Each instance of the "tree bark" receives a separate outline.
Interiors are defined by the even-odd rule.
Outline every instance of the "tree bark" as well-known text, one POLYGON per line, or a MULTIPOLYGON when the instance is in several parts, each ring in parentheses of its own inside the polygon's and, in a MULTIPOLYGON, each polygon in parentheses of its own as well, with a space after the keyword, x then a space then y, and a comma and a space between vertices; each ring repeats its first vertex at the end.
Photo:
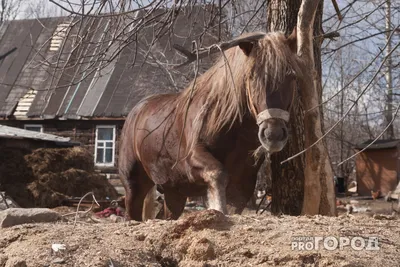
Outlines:
MULTIPOLYGON (((305 158, 303 155, 282 165, 280 162, 301 150, 304 146, 304 140, 303 110, 301 102, 296 101, 291 111, 291 119, 289 125, 290 136, 287 144, 282 151, 271 155, 271 169, 272 191, 272 200, 271 209, 272 213, 276 215, 280 214, 299 215, 302 208, 304 188, 304 172, 305 158)), ((267 11, 267 31, 282 31, 288 36, 296 26, 297 22, 297 15, 301 4, 301 0, 272 0, 268 2, 267 11)), ((294 97, 298 100, 298 95, 294 97)))
POLYGON ((386 0, 386 14, 385 18, 386 24, 386 40, 387 44, 386 51, 386 55, 390 55, 389 56, 386 62, 386 73, 385 73, 387 92, 385 112, 386 125, 390 125, 389 126, 384 136, 387 139, 395 139, 394 131, 394 127, 392 122, 393 116, 392 114, 393 110, 393 94, 392 89, 393 91, 392 68, 392 56, 389 54, 392 48, 390 37, 392 28, 391 27, 391 0, 386 0))
MULTIPOLYGON (((328 197, 331 193, 331 187, 333 190, 333 179, 331 167, 324 143, 320 144, 315 155, 323 155, 313 164, 313 156, 308 153, 302 155, 284 164, 280 164, 281 161, 304 149, 305 145, 310 144, 311 134, 319 123, 319 131, 313 136, 320 136, 322 127, 322 108, 306 114, 303 113, 310 105, 303 94, 302 102, 296 101, 291 111, 290 132, 290 137, 286 146, 281 152, 273 154, 271 158, 272 200, 272 204, 271 209, 273 214, 281 214, 298 215, 302 213, 311 214, 315 214, 319 213, 329 215, 334 215, 336 211, 331 209, 332 196, 328 197), (314 184, 310 184, 310 175, 315 175, 314 180, 318 180, 321 182, 315 183, 317 194, 310 198, 314 184), (307 207, 314 202, 315 206, 316 213, 307 207), (315 166, 322 163, 318 172, 318 168, 314 170, 315 166), (305 188, 305 179, 308 181, 307 188, 305 188), (317 116, 315 121, 309 119, 317 116), (332 187, 329 183, 330 178, 332 182, 332 187), (308 175, 307 179, 304 175, 308 175)), ((301 0, 270 0, 267 7, 267 31, 281 31, 290 34, 297 24, 298 16, 302 2, 301 0)), ((310 51, 314 53, 313 57, 314 61, 309 68, 315 70, 315 87, 312 82, 313 104, 316 100, 318 104, 322 99, 321 72, 322 74, 321 61, 321 46, 323 39, 316 37, 310 51)), ((318 36, 322 35, 322 19, 323 3, 320 1, 315 17, 314 24, 314 36, 318 36)), ((308 30, 312 30, 311 26, 308 30)), ((310 77, 311 81, 314 77, 310 77)))
MULTIPOLYGON (((316 38, 317 44, 313 43, 313 29, 312 25, 320 19, 321 13, 316 16, 317 10, 322 12, 322 7, 317 8, 321 1, 319 0, 303 0, 299 11, 298 18, 297 32, 298 40, 298 54, 309 70, 303 73, 303 77, 300 81, 301 95, 301 100, 305 110, 307 110, 304 117, 305 141, 305 146, 309 147, 322 136, 322 115, 321 108, 311 109, 318 105, 321 101, 322 90, 321 81, 321 59, 314 56, 314 46, 321 45, 322 39, 316 38)), ((313 215, 318 214, 336 216, 336 205, 333 180, 333 174, 326 147, 324 142, 319 142, 313 147, 305 152, 305 157, 306 163, 304 171, 305 175, 304 198, 302 210, 302 214, 306 214, 313 215)), ((318 25, 313 28, 318 29, 318 25)))

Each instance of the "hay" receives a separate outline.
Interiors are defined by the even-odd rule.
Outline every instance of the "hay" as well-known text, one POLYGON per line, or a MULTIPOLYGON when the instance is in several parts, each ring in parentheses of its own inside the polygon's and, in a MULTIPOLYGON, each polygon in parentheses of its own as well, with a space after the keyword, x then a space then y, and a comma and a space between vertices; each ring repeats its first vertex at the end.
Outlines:
POLYGON ((66 171, 72 168, 83 170, 89 172, 93 172, 94 170, 93 157, 88 150, 80 147, 76 147, 72 148, 61 148, 63 149, 55 148, 56 149, 44 148, 38 149, 29 154, 25 156, 26 161, 31 168, 33 172, 36 176, 48 173, 57 173, 66 171))
POLYGON ((118 194, 114 187, 110 184, 104 176, 94 171, 94 163, 93 156, 84 148, 76 147, 71 148, 47 149, 43 148, 35 150, 32 153, 14 148, 8 150, 5 157, 2 154, 2 159, 6 161, 0 169, 0 189, 4 190, 22 207, 44 207, 51 208, 60 206, 65 199, 75 197, 80 197, 90 191, 94 192, 97 199, 116 199, 118 194))

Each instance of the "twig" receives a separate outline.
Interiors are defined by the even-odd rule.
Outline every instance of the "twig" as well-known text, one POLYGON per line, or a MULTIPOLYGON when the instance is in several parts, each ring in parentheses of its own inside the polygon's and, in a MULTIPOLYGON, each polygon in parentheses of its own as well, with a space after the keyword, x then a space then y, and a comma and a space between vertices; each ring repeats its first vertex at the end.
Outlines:
POLYGON ((0 192, 0 196, 1 196, 5 204, 7 210, 8 208, 9 210, 9 206, 5 197, 2 192, 0 192))
POLYGON ((262 198, 259 204, 258 205, 256 212, 257 215, 259 211, 262 204, 266 198, 267 194, 267 191, 262 198))
POLYGON ((260 222, 260 220, 259 219, 253 218, 249 216, 245 215, 241 215, 244 217, 255 221, 260 222))
POLYGON ((56 2, 54 1, 56 0, 50 0, 48 1, 54 4, 63 10, 71 14, 72 15, 86 17, 116 17, 124 15, 128 15, 135 12, 139 10, 145 10, 152 6, 154 2, 155 1, 150 2, 150 4, 149 5, 137 8, 136 9, 123 12, 110 13, 106 14, 94 14, 94 15, 86 13, 77 12, 72 9, 69 9, 56 2))
POLYGON ((332 3, 334 7, 338 17, 339 21, 342 21, 343 17, 342 16, 338 5, 336 1, 337 0, 332 0, 332 3))
POLYGON ((256 41, 263 38, 265 35, 265 33, 254 33, 249 36, 243 37, 239 37, 230 41, 224 42, 217 44, 212 45, 208 47, 198 49, 195 52, 191 52, 179 45, 175 44, 173 46, 177 51, 187 57, 187 61, 179 65, 172 67, 175 68, 179 68, 195 61, 196 60, 204 58, 214 53, 227 50, 228 49, 237 46, 243 42, 247 42, 256 41))
POLYGON ((95 197, 93 192, 89 192, 85 194, 80 200, 78 204, 76 213, 74 223, 74 228, 76 224, 79 211, 79 208, 81 203, 88 195, 92 195, 93 200, 92 205, 93 207, 93 203, 96 203, 99 207, 100 205, 97 201, 95 197))
POLYGON ((273 201, 269 202, 265 208, 264 208, 260 214, 261 215, 262 214, 271 206, 272 202, 273 201))
POLYGON ((13 48, 4 54, 2 55, 0 55, 0 60, 2 60, 6 58, 6 57, 18 49, 15 47, 13 48))
MULTIPOLYGON (((325 39, 329 39, 334 40, 334 38, 340 37, 340 33, 337 31, 332 31, 334 32, 329 32, 324 34, 320 36, 318 36, 319 37, 321 37, 325 39)), ((315 39, 317 37, 317 36, 316 35, 315 39)))

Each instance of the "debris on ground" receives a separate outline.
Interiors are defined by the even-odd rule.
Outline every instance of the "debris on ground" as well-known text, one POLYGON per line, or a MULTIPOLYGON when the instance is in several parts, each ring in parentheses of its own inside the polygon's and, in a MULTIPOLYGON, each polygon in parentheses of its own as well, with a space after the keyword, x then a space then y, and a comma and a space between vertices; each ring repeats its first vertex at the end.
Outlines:
POLYGON ((65 251, 66 249, 66 245, 64 244, 52 244, 51 249, 52 247, 52 251, 56 253, 61 251, 65 251))
POLYGON ((124 211, 119 207, 108 207, 102 211, 95 213, 96 216, 100 218, 104 218, 109 217, 112 215, 120 216, 123 217, 124 215, 124 211))
POLYGON ((0 212, 0 228, 10 227, 23 224, 32 223, 54 222, 60 220, 61 218, 60 214, 52 210, 44 208, 34 208, 30 209, 24 208, 9 208, 0 212))
POLYGON ((0 211, 3 210, 10 208, 17 208, 21 207, 9 196, 5 194, 7 193, 0 191, 0 211))

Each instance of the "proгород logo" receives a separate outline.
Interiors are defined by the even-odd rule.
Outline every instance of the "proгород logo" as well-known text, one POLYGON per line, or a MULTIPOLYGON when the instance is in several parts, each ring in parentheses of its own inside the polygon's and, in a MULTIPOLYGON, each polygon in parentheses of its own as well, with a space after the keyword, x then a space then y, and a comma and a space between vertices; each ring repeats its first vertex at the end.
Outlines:
POLYGON ((326 236, 293 236, 291 242, 292 250, 304 251, 319 250, 341 250, 346 249, 359 250, 364 250, 379 251, 379 241, 378 237, 374 236, 365 237, 359 236, 346 237, 326 236))

